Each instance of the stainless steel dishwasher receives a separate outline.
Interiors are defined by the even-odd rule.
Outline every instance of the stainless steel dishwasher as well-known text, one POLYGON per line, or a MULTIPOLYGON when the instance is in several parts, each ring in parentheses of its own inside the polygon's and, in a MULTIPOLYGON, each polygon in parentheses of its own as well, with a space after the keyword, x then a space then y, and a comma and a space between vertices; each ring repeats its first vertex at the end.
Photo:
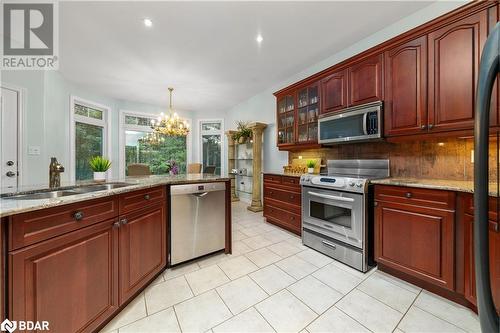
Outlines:
POLYGON ((178 185, 171 186, 170 195, 171 199, 170 240, 170 264, 175 265, 225 248, 225 212, 226 214, 225 182, 215 182, 209 183, 178 185))

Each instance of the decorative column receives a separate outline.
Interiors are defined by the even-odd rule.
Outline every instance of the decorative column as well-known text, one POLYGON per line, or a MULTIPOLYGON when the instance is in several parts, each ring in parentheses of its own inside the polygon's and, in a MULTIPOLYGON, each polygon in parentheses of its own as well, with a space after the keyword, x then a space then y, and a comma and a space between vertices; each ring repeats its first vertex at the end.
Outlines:
POLYGON ((228 177, 230 178, 231 188, 231 200, 232 202, 236 201, 240 201, 236 193, 236 175, 231 172, 235 167, 235 144, 236 144, 232 137, 232 135, 237 132, 235 131, 230 130, 225 132, 226 135, 228 140, 228 177))
POLYGON ((262 153, 263 131, 267 126, 267 124, 256 122, 249 124, 249 128, 252 130, 253 138, 253 169, 252 200, 251 205, 246 208, 253 212, 258 212, 263 211, 261 196, 262 163, 262 153))

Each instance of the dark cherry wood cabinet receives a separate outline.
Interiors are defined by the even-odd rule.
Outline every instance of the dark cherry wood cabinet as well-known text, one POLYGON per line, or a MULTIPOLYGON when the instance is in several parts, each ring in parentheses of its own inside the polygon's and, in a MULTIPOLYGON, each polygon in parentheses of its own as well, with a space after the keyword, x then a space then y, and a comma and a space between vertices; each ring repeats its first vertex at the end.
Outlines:
POLYGON ((481 51, 487 37, 488 29, 488 20, 487 11, 481 11, 449 24, 428 34, 429 45, 428 60, 429 73, 428 80, 429 95, 428 100, 428 119, 430 131, 446 131, 468 129, 473 128, 475 95, 481 51))
POLYGON ((419 134, 427 130, 427 37, 423 36, 416 39, 397 46, 385 52, 385 87, 384 120, 385 136, 391 136, 419 134))
POLYGON ((315 84, 299 89, 297 95, 297 144, 317 143, 318 123, 319 110, 320 106, 319 99, 319 84, 315 83, 315 84))
POLYGON ((378 263, 405 273, 432 284, 448 289, 453 290, 454 286, 454 216, 455 212, 454 199, 454 192, 447 192, 443 198, 440 191, 417 189, 401 188, 389 186, 375 186, 375 258, 378 263), (447 202, 451 203, 444 207, 439 207, 447 202), (432 203, 433 196, 436 201, 432 203), (429 206, 425 203, 429 201, 429 206))
POLYGON ((167 260, 167 229, 166 206, 164 200, 152 207, 137 211, 120 217, 121 226, 119 232, 120 293, 120 304, 127 300, 143 287, 159 272, 166 266, 167 260))
POLYGON ((263 195, 264 207, 264 216, 268 222, 276 225, 300 235, 301 233, 301 188, 299 182, 300 177, 278 175, 274 174, 264 174, 263 179, 263 185, 264 191, 263 195))
POLYGON ((151 281, 166 267, 168 254, 167 237, 167 203, 165 186, 158 186, 149 189, 130 192, 115 196, 15 215, 6 220, 10 237, 8 259, 8 317, 13 320, 50 321, 50 332, 93 332, 103 325, 151 281))
POLYGON ((9 318, 13 320, 49 321, 50 332, 92 332, 118 309, 118 228, 114 227, 115 220, 109 220, 85 228, 74 231, 10 253, 9 258, 9 318))
POLYGON ((332 74, 321 80, 321 103, 320 114, 325 114, 341 110, 347 107, 347 70, 341 70, 332 74))
MULTIPOLYGON (((320 116, 337 112, 345 108, 379 100, 384 101, 384 135, 390 140, 409 140, 417 138, 456 136, 470 135, 473 129, 475 96, 481 52, 489 32, 499 20, 499 9, 497 1, 476 1, 468 4, 378 45, 276 92, 278 106, 287 104, 282 99, 287 94, 294 95, 299 88, 320 82, 320 116)), ((293 119, 283 114, 278 114, 278 145, 280 149, 292 150, 300 147, 297 142, 297 126, 284 127, 283 123, 291 124, 279 119, 293 119)), ((491 106, 491 132, 500 131, 500 85, 497 83, 494 89, 491 106)), ((293 113, 296 122, 297 114, 293 113)))
POLYGON ((349 86, 348 93, 348 106, 353 106, 367 103, 384 99, 383 98, 383 58, 382 54, 377 54, 352 65, 348 69, 348 82, 349 86))
POLYGON ((289 146, 295 144, 296 140, 296 134, 295 130, 296 126, 296 117, 295 98, 295 94, 289 93, 285 94, 277 97, 277 122, 278 126, 277 139, 278 147, 284 147, 289 146))

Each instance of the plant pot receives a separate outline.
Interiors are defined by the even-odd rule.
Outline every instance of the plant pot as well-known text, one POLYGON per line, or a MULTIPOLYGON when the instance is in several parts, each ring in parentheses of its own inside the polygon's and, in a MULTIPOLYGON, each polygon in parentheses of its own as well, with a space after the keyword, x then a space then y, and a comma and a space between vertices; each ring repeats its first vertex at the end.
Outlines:
POLYGON ((106 172, 95 172, 93 173, 94 181, 99 182, 105 182, 106 180, 106 172))
POLYGON ((314 168, 307 168, 307 170, 309 174, 313 174, 314 172, 314 168))

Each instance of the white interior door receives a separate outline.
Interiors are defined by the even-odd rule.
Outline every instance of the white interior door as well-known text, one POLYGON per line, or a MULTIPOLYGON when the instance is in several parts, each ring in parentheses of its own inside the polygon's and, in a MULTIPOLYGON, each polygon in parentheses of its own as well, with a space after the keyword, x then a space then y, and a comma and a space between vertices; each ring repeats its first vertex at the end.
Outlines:
POLYGON ((2 188, 1 192, 12 192, 17 190, 18 182, 18 128, 19 92, 14 90, 2 87, 1 90, 0 126, 1 132, 0 138, 1 156, 1 163, 0 172, 1 170, 0 187, 2 188))

